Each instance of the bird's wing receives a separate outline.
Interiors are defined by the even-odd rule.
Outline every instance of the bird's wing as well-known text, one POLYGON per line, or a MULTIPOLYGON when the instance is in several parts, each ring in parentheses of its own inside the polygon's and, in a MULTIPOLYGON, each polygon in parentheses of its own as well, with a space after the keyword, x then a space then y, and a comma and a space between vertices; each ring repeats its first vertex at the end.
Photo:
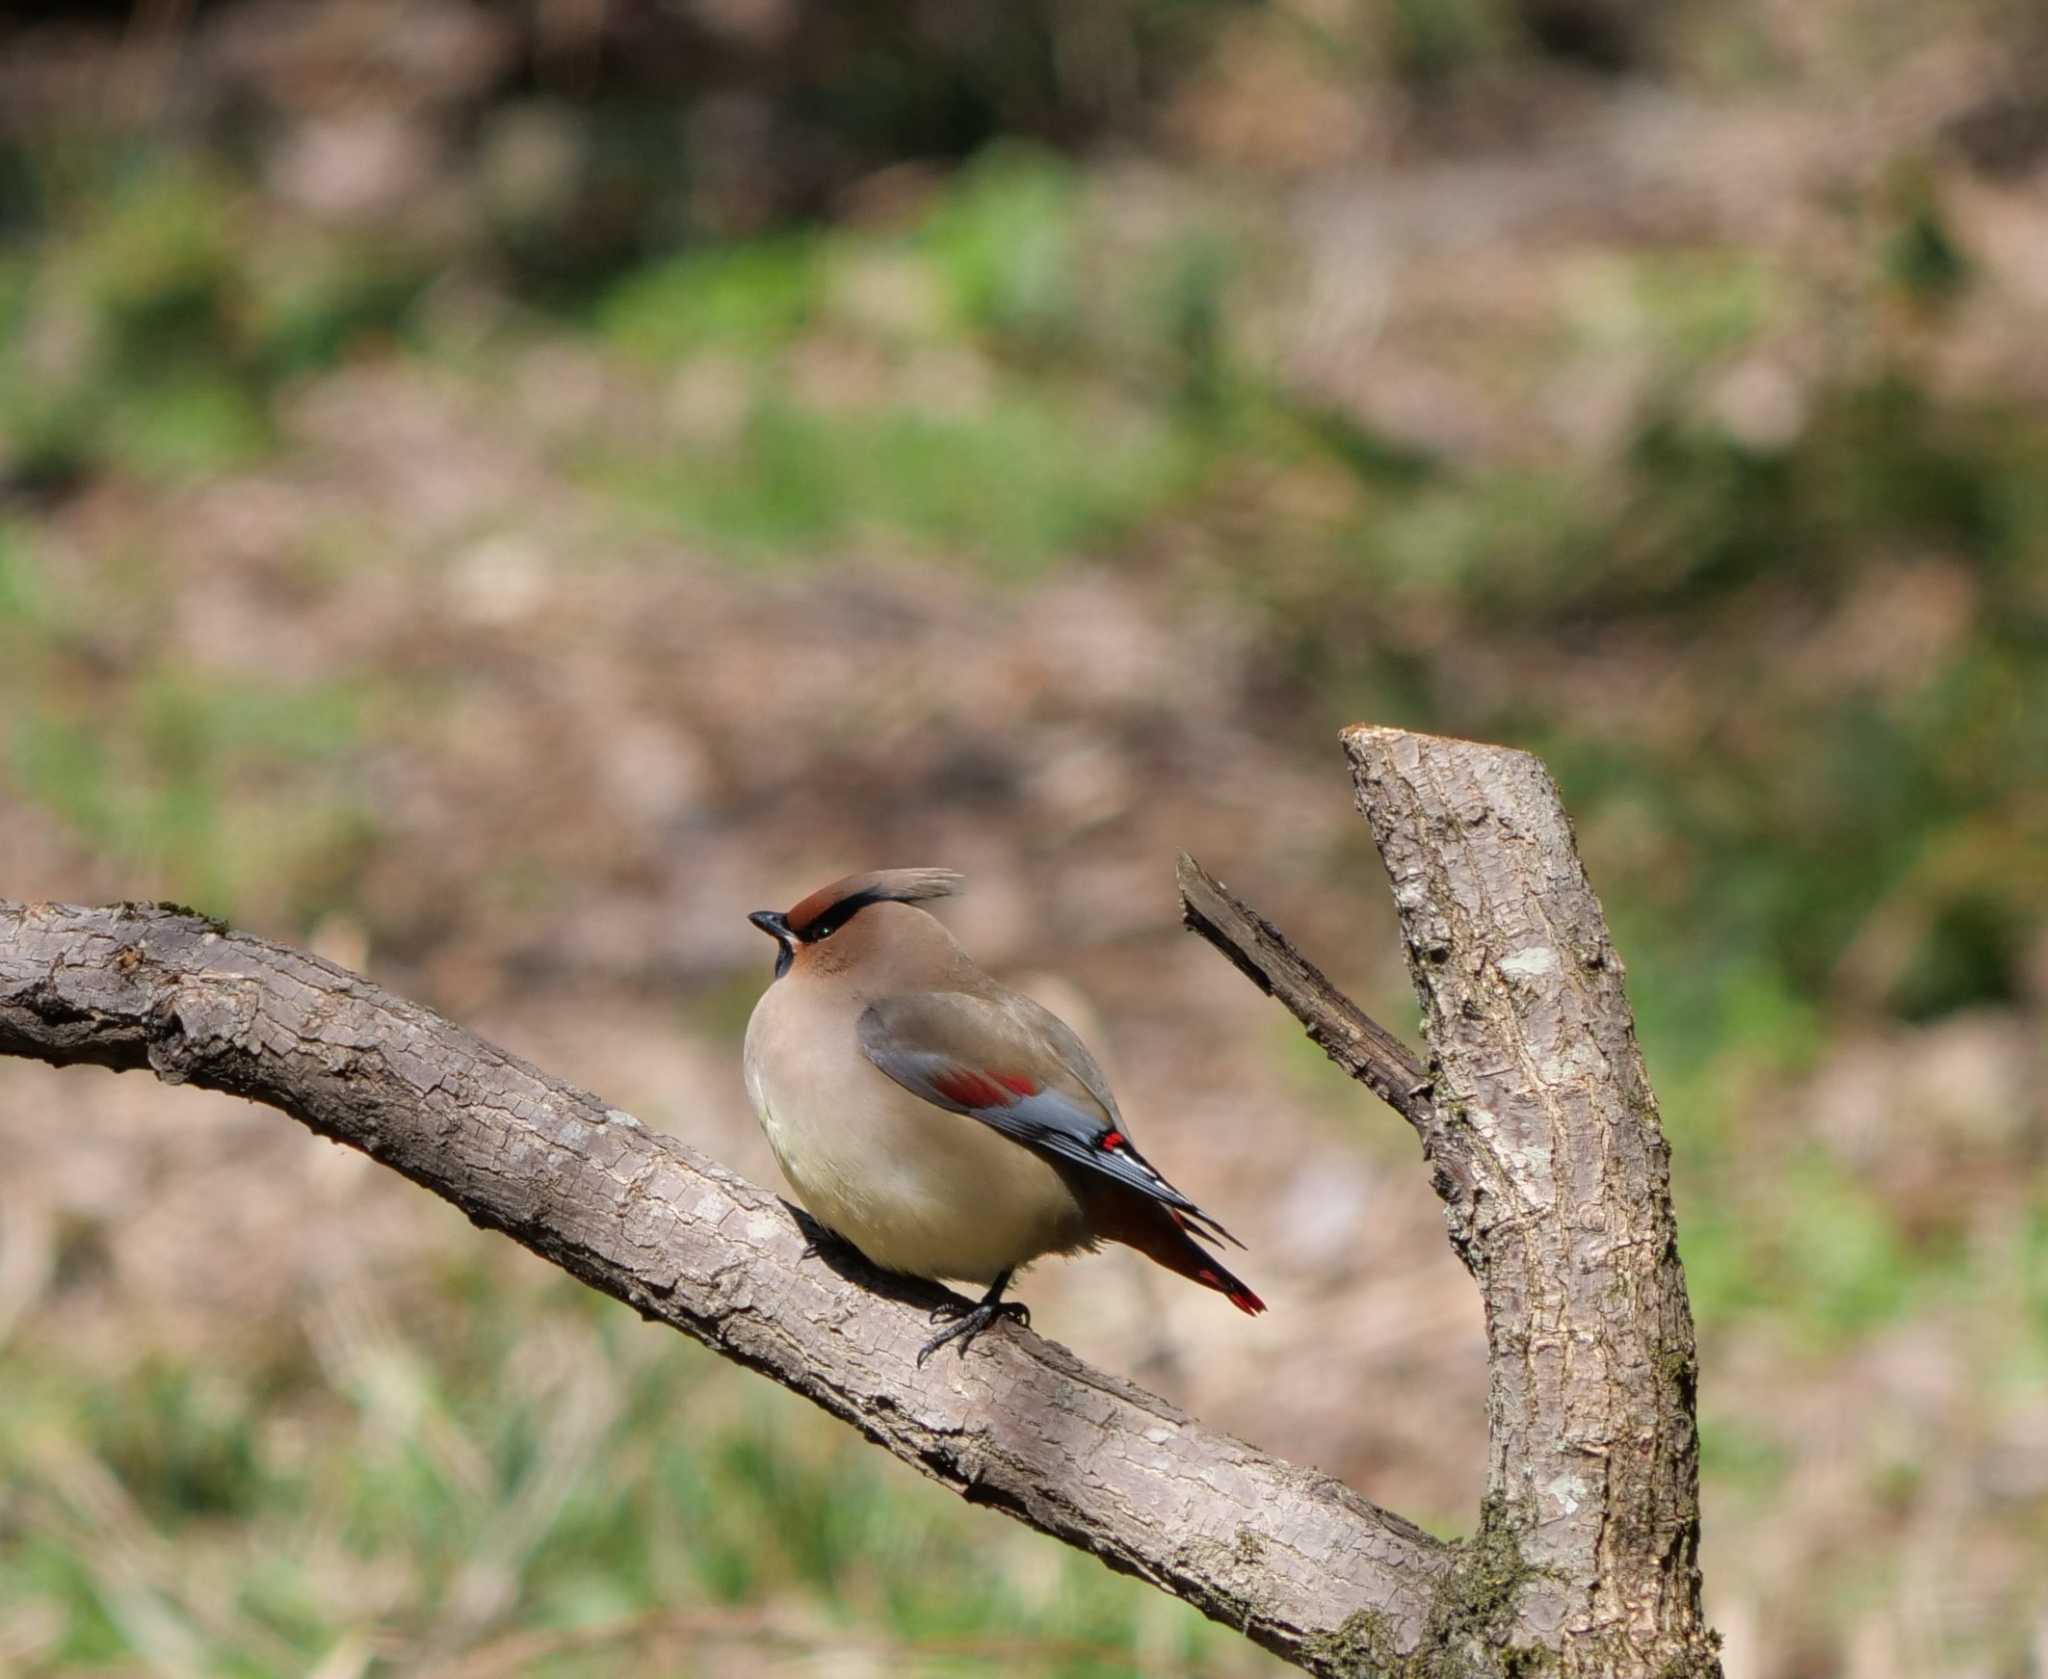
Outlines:
POLYGON ((1041 1154, 1087 1171, 1162 1204, 1199 1234, 1235 1243, 1236 1239, 1164 1179, 1130 1143, 1099 1068, 1072 1030, 1034 1003, 1017 995, 998 1002, 960 992, 926 992, 893 997, 870 1004, 857 1022, 862 1051, 875 1066, 904 1089, 947 1111, 968 1115, 1041 1154))

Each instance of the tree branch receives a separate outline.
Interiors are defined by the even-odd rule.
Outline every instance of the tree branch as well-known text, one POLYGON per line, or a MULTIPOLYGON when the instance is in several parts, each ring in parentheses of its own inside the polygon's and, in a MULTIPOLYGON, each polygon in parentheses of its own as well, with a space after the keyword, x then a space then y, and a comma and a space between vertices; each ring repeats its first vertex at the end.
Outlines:
POLYGON ((1720 1673, 1698 1600, 1694 1340, 1675 1240, 1665 1149, 1613 949, 1553 784, 1533 757, 1470 743, 1359 726, 1344 735, 1360 806, 1387 862, 1432 1054, 1426 1065, 1342 996, 1283 936, 1183 857, 1180 872, 1186 921, 1294 1012, 1328 1053, 1404 1116, 1421 1137, 1455 1247, 1485 1296, 1489 1343, 1490 1485, 1477 1536, 1445 1546, 1323 1476, 1262 1455, 1031 1335, 989 1336, 970 1359, 919 1372, 913 1361, 938 1291, 843 1260, 803 1259, 803 1235, 784 1204, 678 1142, 339 967, 161 906, 85 909, 0 903, 0 1052, 139 1070, 264 1101, 377 1158, 608 1294, 790 1387, 939 1481, 1156 1584, 1314 1672, 1493 1679, 1530 1671, 1693 1679, 1720 1673))
POLYGON ((1177 874, 1184 924, 1218 949, 1261 989, 1282 1002, 1337 1065, 1364 1084, 1427 1137, 1434 1124, 1431 1079, 1407 1046, 1361 1011, 1273 925, 1240 901, 1184 851, 1178 858, 1177 874))
POLYGON ((1558 790, 1538 759, 1504 749, 1362 725, 1344 734, 1360 808, 1372 828, 1391 880, 1437 1073, 1436 1131, 1426 1141, 1439 1162, 1452 1241, 1480 1283, 1489 1338, 1489 1525, 1516 1536, 1530 1578, 1519 1595, 1519 1622, 1564 1655, 1567 1673, 1719 1671, 1699 1602, 1695 1343, 1670 1194, 1669 1159, 1604 914, 1584 872, 1558 790))
POLYGON ((0 902, 0 1053, 154 1073, 279 1107, 322 1135, 362 1150, 593 1286, 799 1393, 970 1501, 994 1506, 1187 1601, 1280 1654, 1325 1672, 1345 1671, 1317 1654, 1362 1606, 1383 1618, 1399 1656, 1422 1647, 1432 1595, 1455 1561, 1450 1549, 1327 1477, 1262 1454, 1031 1334, 988 1335, 968 1359, 914 1367, 938 1289, 872 1270, 849 1258, 802 1257, 806 1237, 782 1201, 692 1150, 420 1007, 330 963, 168 908, 132 905, 95 909, 0 902))

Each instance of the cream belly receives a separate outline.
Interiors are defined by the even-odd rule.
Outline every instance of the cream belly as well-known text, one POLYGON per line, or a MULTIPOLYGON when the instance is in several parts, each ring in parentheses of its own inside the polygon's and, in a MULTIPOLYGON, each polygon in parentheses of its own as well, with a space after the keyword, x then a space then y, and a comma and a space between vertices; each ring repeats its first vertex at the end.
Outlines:
POLYGON ((806 1211, 881 1267, 910 1275, 984 1282, 1042 1255, 1089 1246, 1082 1206, 1063 1177, 1040 1157, 974 1119, 933 1106, 895 1084, 861 1054, 855 1032, 856 1011, 806 1009, 788 985, 772 984, 750 1021, 744 1058, 749 1095, 784 1173, 806 1211))

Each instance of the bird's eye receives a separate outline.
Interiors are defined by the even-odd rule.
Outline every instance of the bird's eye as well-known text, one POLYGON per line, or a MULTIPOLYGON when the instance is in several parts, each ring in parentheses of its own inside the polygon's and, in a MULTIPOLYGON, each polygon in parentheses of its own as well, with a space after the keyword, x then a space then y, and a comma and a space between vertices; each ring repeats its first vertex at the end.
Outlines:
POLYGON ((830 936, 848 923, 870 903, 876 901, 872 894, 856 894, 833 905, 813 919, 798 936, 806 943, 818 942, 830 936))

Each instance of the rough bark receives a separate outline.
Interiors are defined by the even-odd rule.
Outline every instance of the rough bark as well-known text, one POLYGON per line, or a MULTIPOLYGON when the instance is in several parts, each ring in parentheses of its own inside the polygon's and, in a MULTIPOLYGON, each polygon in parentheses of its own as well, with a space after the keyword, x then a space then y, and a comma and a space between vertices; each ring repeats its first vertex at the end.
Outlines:
POLYGON ((969 1359, 914 1367, 938 1290, 873 1271, 834 1251, 806 1258, 806 1235, 786 1205, 677 1141, 344 969, 165 906, 0 905, 0 1052, 153 1073, 270 1104, 378 1159, 601 1290, 802 1394, 971 1501, 989 1504, 1163 1588, 1315 1673, 1503 1676, 1532 1669, 1670 1676, 1718 1671, 1698 1610, 1692 1333, 1676 1255, 1663 1146, 1611 946, 1549 778, 1523 754, 1380 729, 1346 734, 1360 797, 1392 876, 1434 1054, 1427 1066, 1349 1003, 1282 936, 1182 859, 1187 919, 1293 1010, 1320 1044, 1414 1125, 1433 1164, 1453 1242, 1486 1294, 1492 1373, 1490 1490, 1478 1535, 1443 1545, 1324 1476, 1264 1455, 1028 1333, 986 1336, 969 1359))
POLYGON ((1432 1054, 1435 1105, 1424 1129, 1453 1244, 1481 1287, 1488 1325, 1490 1453, 1486 1523, 1515 1540, 1527 1577, 1517 1597, 1519 1633, 1561 1653, 1564 1672, 1661 1674, 1718 1668, 1699 1607, 1695 1340, 1676 1240, 1667 1151, 1623 987, 1624 973, 1555 786, 1539 760, 1516 751, 1380 728, 1354 727, 1344 735, 1357 795, 1388 870, 1432 1054))

